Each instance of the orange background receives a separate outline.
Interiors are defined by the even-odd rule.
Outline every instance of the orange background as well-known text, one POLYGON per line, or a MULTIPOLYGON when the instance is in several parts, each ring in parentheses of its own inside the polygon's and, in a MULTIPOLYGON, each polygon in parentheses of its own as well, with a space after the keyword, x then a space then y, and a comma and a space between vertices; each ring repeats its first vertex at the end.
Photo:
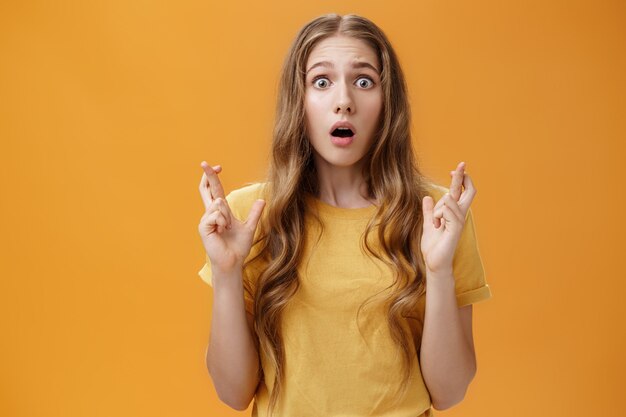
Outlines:
POLYGON ((624 390, 626 287, 622 265, 625 233, 623 172, 626 134, 626 7, 624 1, 392 1, 294 2, 118 1, 99 2, 37 1, 4 2, 0 5, 1 273, 0 416, 246 416, 219 403, 204 363, 211 313, 211 290, 197 275, 205 256, 196 228, 204 210, 198 191, 202 159, 225 167, 221 176, 227 191, 263 177, 266 168, 278 76, 283 57, 298 29, 313 17, 329 12, 362 14, 376 22, 392 40, 407 76, 413 107, 415 140, 424 172, 448 185, 448 172, 464 160, 479 192, 472 204, 483 261, 494 298, 474 307, 474 328, 479 370, 463 402, 442 414, 453 416, 623 416, 617 400, 624 390))

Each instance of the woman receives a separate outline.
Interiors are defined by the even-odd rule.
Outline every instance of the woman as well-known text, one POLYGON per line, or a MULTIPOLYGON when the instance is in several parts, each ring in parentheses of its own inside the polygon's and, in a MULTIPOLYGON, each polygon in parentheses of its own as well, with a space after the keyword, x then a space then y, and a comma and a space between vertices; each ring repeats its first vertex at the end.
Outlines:
POLYGON ((215 289, 210 339, 206 363, 221 401, 241 411, 255 398, 252 416, 331 416, 338 415, 397 416, 432 416, 431 406, 442 411, 461 401, 476 371, 472 332, 472 303, 491 297, 477 247, 470 206, 476 192, 463 162, 453 171, 449 190, 426 179, 419 171, 413 153, 410 131, 410 113, 404 77, 397 58, 384 33, 371 21, 355 15, 340 16, 332 14, 313 19, 299 31, 282 69, 268 181, 242 187, 226 196, 217 176, 223 168, 202 162, 204 173, 199 187, 206 209, 198 228, 208 257, 199 275, 215 289))

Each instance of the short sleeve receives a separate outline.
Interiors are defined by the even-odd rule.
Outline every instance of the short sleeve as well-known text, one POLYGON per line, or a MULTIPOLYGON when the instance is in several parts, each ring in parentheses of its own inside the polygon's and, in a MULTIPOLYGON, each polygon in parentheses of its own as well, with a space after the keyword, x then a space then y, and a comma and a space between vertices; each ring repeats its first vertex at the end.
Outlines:
MULTIPOLYGON (((201 270, 198 273, 202 279, 207 284, 212 287, 212 273, 210 264, 210 260, 206 254, 205 257, 205 263, 201 270)), ((254 302, 252 296, 245 291, 244 292, 244 301, 246 310, 249 314, 254 315, 254 302)), ((245 272, 244 274, 244 280, 245 278, 245 272)))
POLYGON ((455 279, 455 289, 458 308, 460 307, 471 304, 491 298, 491 290, 486 281, 484 267, 480 256, 473 217, 471 208, 467 212, 464 228, 460 237, 453 260, 453 272, 455 279))
POLYGON ((201 270, 198 273, 203 281, 212 287, 212 275, 211 264, 210 259, 206 253, 205 254, 205 263, 201 270))

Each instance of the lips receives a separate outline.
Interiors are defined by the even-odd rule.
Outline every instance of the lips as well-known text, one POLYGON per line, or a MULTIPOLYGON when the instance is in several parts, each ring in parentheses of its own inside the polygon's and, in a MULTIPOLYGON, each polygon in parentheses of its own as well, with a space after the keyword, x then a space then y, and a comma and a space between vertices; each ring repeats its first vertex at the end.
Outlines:
POLYGON ((353 137, 356 133, 354 126, 350 123, 346 121, 338 121, 332 126, 329 132, 331 136, 336 137, 342 138, 353 137))
POLYGON ((329 133, 330 135, 330 140, 333 145, 340 147, 349 147, 353 143, 356 134, 356 130, 352 124, 346 121, 338 121, 332 125, 329 133))

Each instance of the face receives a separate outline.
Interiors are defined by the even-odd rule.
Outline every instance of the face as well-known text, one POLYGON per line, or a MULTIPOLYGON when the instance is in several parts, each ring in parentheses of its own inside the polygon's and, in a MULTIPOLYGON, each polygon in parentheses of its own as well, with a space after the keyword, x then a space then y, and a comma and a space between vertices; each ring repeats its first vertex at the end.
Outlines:
POLYGON ((306 64, 305 112, 307 135, 312 146, 317 169, 333 166, 358 168, 363 163, 362 159, 369 149, 379 126, 383 100, 380 82, 380 66, 375 51, 365 42, 354 38, 343 36, 333 36, 318 43, 311 52, 306 64), (334 129, 339 126, 344 129, 334 129))

